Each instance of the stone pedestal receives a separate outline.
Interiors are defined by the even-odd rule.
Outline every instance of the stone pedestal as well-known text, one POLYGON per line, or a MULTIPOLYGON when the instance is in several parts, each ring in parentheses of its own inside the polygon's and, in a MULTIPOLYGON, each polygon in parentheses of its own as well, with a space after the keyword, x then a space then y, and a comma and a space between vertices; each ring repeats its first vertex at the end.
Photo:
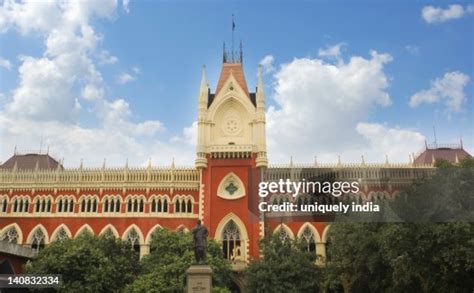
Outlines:
POLYGON ((187 285, 187 293, 210 293, 212 288, 212 268, 208 265, 193 265, 186 271, 187 285))

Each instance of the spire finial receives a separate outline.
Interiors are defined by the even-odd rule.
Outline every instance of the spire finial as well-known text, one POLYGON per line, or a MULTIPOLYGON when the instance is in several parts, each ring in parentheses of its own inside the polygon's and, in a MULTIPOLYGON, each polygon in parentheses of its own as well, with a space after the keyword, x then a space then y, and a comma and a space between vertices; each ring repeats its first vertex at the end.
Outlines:
POLYGON ((207 92, 207 84, 205 70, 206 70, 206 66, 204 64, 202 67, 201 82, 200 87, 202 93, 204 91, 207 92))
POLYGON ((105 170, 106 164, 106 158, 104 158, 102 166, 102 170, 105 170))

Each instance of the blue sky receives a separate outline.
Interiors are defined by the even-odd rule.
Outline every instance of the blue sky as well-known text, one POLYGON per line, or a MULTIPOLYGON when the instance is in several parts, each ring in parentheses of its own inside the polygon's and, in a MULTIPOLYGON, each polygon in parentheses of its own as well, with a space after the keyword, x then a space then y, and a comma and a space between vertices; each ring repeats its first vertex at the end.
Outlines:
MULTIPOLYGON (((433 141, 433 124, 437 129, 438 142, 457 142, 461 136, 468 147, 474 146, 473 139, 472 103, 474 66, 474 7, 472 2, 353 1, 349 2, 307 1, 208 1, 197 3, 193 1, 129 1, 128 6, 111 0, 111 5, 106 12, 91 13, 80 20, 79 27, 90 26, 98 38, 91 47, 79 52, 88 58, 101 77, 100 87, 103 91, 102 99, 110 104, 119 99, 127 103, 127 125, 137 125, 146 121, 159 121, 161 127, 145 138, 127 134, 139 147, 104 149, 91 154, 100 144, 82 148, 84 153, 79 154, 57 143, 53 131, 44 130, 45 125, 37 131, 12 132, 4 127, 0 133, 0 161, 6 160, 11 154, 13 144, 20 149, 35 149, 39 148, 38 135, 61 157, 65 156, 75 163, 81 158, 90 158, 90 165, 97 165, 100 157, 112 152, 112 162, 120 163, 121 157, 132 157, 137 165, 150 157, 157 162, 165 162, 164 157, 187 153, 181 161, 190 163, 193 147, 186 131, 197 118, 197 97, 201 68, 204 63, 211 89, 215 89, 221 65, 223 40, 230 48, 231 34, 231 14, 235 15, 235 44, 242 40, 244 47, 244 66, 249 88, 254 90, 257 66, 265 56, 273 56, 265 76, 267 100, 267 107, 277 111, 283 107, 277 85, 292 81, 282 79, 285 66, 299 60, 322 60, 327 65, 339 66, 350 63, 351 58, 360 57, 370 61, 370 50, 391 56, 379 72, 388 80, 378 88, 390 97, 390 105, 380 106, 377 97, 365 106, 371 109, 358 116, 357 122, 383 126, 386 134, 396 136, 390 129, 409 131, 424 136, 429 142, 433 141), (448 73, 459 72, 455 79, 459 90, 454 93, 438 89, 430 92, 434 103, 422 102, 415 107, 408 105, 412 96, 421 91, 429 91, 436 79, 441 80, 448 73), (454 110, 446 106, 449 96, 463 94, 461 104, 454 110), (324 56, 319 51, 339 45, 339 55, 324 56), (105 51, 117 59, 106 64, 98 56, 105 51), (430 6, 432 11, 423 16, 423 9, 430 6)), ((0 20, 0 58, 10 63, 0 68, 0 114, 11 123, 26 119, 21 111, 15 115, 9 105, 17 98, 14 92, 25 84, 19 71, 25 61, 18 56, 32 56, 36 61, 42 58, 53 60, 60 54, 48 54, 46 41, 54 29, 54 24, 39 29, 11 18, 13 10, 4 0, 0 20)), ((97 99, 80 99, 82 88, 91 77, 88 71, 71 83, 68 90, 81 106, 72 122, 64 118, 39 119, 77 126, 86 129, 107 129, 97 109, 97 99)), ((352 135, 340 136, 340 143, 348 145, 347 159, 351 160, 355 157, 351 152, 355 147, 360 152, 374 153, 371 148, 380 148, 365 133, 366 143, 352 146, 352 135)), ((309 147, 302 155, 286 153, 274 142, 280 140, 279 134, 269 129, 270 145, 279 161, 293 154, 302 161, 313 158, 309 147)), ((327 155, 328 160, 335 155, 328 151, 334 139, 318 141, 318 128, 309 129, 316 143, 327 144, 327 148, 315 147, 317 155, 327 155)), ((34 8, 32 14, 38 13, 40 19, 52 12, 34 8)), ((286 93, 285 99, 292 99, 292 103, 298 104, 298 94, 286 93)), ((419 150, 419 135, 410 146, 414 153, 419 150)), ((290 145, 291 137, 283 137, 280 145, 290 145)), ((383 147, 401 142, 388 138, 383 147)), ((393 152, 395 159, 405 161, 406 156, 399 159, 398 150, 393 152)), ((56 107, 52 107, 63 112, 73 109, 56 107)), ((88 4, 94 9, 104 3, 88 4)), ((46 109, 40 117, 50 117, 46 109)), ((324 91, 324 87, 315 85, 314 89, 324 91)), ((456 85, 441 83, 450 89, 456 85)), ((338 124, 336 112, 332 123, 338 124)), ((21 105, 29 102, 23 96, 21 105)), ((64 8, 56 8, 61 13, 66 13, 64 8)), ((308 123, 314 119, 319 117, 308 117, 308 123)), ((318 107, 318 102, 307 104, 318 107)), ((342 124, 349 128, 353 124, 342 124)))

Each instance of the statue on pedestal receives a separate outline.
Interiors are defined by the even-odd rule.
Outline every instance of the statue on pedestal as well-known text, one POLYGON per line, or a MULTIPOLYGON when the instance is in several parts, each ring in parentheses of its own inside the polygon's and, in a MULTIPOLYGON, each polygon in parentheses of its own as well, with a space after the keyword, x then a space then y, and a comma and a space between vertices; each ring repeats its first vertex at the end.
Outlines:
POLYGON ((203 224, 202 226, 201 220, 198 220, 196 225, 192 230, 194 248, 195 258, 197 263, 200 264, 205 264, 206 260, 207 240, 208 234, 209 234, 207 229, 203 224))

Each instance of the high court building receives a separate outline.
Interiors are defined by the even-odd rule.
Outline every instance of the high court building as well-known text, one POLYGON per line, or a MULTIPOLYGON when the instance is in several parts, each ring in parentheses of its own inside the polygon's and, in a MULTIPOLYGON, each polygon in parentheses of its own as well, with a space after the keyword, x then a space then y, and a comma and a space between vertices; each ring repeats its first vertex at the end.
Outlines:
MULTIPOLYGON (((344 163, 339 160, 333 164, 320 164, 313 162, 303 165, 268 165, 265 128, 266 119, 264 85, 260 71, 255 92, 248 89, 241 58, 231 59, 225 52, 220 77, 213 91, 207 84, 204 69, 197 99, 198 115, 198 137, 194 167, 162 166, 109 168, 104 165, 100 168, 67 168, 47 153, 23 153, 17 152, 0 166, 0 240, 0 246, 39 249, 52 242, 75 237, 85 230, 97 235, 107 234, 128 241, 141 256, 149 254, 151 234, 157 229, 165 228, 178 231, 190 231, 200 218, 208 228, 210 237, 222 244, 223 253, 237 272, 244 269, 251 259, 259 258, 259 240, 267 233, 279 233, 281 237, 299 238, 308 250, 324 259, 326 252, 327 235, 330 225, 329 219, 299 212, 262 212, 257 208, 261 201, 279 204, 287 202, 302 204, 312 203, 315 199, 311 194, 300 194, 296 197, 286 194, 274 194, 262 199, 258 194, 258 182, 286 180, 299 181, 330 177, 337 181, 359 182, 359 193, 342 195, 359 202, 394 198, 403 186, 432 171, 434 161, 440 157, 456 163, 469 155, 461 145, 429 146, 407 163, 393 164, 387 160, 378 164, 361 162, 344 163)), ((335 197, 322 197, 324 203, 334 202, 335 197)), ((32 255, 27 251, 20 256, 26 259, 32 255)), ((18 272, 19 265, 13 262, 9 264, 18 272)), ((4 250, 0 262, 9 258, 4 250)))

